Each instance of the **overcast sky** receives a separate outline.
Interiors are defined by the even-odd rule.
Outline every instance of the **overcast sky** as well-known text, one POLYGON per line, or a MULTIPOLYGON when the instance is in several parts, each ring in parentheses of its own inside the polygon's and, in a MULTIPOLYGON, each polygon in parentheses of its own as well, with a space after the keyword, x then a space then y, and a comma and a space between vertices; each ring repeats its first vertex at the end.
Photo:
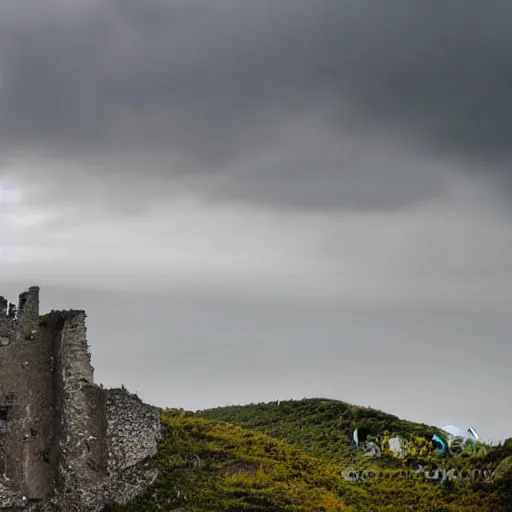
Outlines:
POLYGON ((302 397, 327 397, 375 407, 415 421, 476 427, 485 438, 512 437, 511 387, 512 211, 512 67, 512 7, 507 0, 386 0, 47 0, 0 1, 0 235, 2 292, 13 300, 30 285, 41 285, 41 310, 76 308, 88 311, 88 331, 97 381, 109 386, 124 385, 150 403, 189 409, 302 397))

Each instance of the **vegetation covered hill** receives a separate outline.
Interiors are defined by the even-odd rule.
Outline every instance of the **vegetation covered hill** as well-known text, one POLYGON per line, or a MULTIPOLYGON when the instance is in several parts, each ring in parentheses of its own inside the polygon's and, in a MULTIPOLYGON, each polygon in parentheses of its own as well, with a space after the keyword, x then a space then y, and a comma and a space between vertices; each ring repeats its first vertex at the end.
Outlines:
POLYGON ((231 406, 201 411, 198 413, 204 418, 224 421, 261 432, 280 439, 297 447, 314 456, 343 464, 354 459, 355 455, 352 440, 352 433, 357 427, 361 441, 366 437, 377 438, 387 431, 402 437, 422 436, 431 438, 433 434, 442 434, 437 428, 426 425, 403 420, 393 415, 374 409, 352 405, 341 401, 325 399, 305 399, 298 401, 288 401, 253 404, 245 406, 231 406))
POLYGON ((329 400, 306 400, 215 409, 196 413, 174 410, 164 411, 162 418, 164 435, 157 455, 150 463, 162 469, 161 476, 147 493, 134 502, 114 510, 119 512, 158 511, 205 512, 333 512, 341 511, 362 512, 512 512, 507 489, 511 488, 512 442, 500 447, 467 454, 448 457, 447 462, 461 471, 472 466, 498 468, 499 478, 471 483, 467 481, 436 483, 415 477, 411 468, 416 464, 439 464, 439 457, 431 452, 431 446, 421 445, 421 436, 437 431, 431 427, 408 422, 384 413, 329 400), (412 455, 399 460, 386 452, 378 460, 365 457, 351 446, 351 430, 354 425, 366 430, 371 439, 382 440, 392 433, 411 439, 412 455), (352 468, 358 475, 362 470, 367 477, 354 482, 347 475, 352 468))

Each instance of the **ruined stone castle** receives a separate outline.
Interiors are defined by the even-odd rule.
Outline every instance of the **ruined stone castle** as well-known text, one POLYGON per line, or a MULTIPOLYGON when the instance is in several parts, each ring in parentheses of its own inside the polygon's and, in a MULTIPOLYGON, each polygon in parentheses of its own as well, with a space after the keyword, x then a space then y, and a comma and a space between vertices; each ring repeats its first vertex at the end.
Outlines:
POLYGON ((135 395, 130 394, 124 389, 106 389, 95 384, 86 337, 85 312, 80 310, 56 311, 39 316, 39 287, 32 287, 20 295, 17 307, 0 296, 0 511, 73 511, 100 512, 110 505, 129 501, 150 485, 158 475, 146 461, 156 453, 160 432, 160 409, 145 404, 135 395))

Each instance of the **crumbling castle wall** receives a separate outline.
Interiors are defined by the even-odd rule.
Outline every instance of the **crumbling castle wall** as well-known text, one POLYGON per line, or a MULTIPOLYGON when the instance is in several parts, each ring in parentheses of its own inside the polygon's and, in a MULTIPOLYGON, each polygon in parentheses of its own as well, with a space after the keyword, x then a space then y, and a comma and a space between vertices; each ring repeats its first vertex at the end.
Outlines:
POLYGON ((160 434, 160 410, 155 407, 149 407, 136 395, 130 394, 124 389, 107 389, 106 412, 107 424, 108 470, 110 474, 115 474, 135 465, 140 458, 149 458, 156 454, 155 438, 160 434), (136 445, 129 440, 137 439, 136 445))
POLYGON ((52 333, 42 333, 37 330, 38 319, 39 289, 34 287, 20 296, 18 318, 9 317, 7 310, 0 311, 0 335, 3 341, 0 347, 0 406, 4 423, 2 468, 2 484, 9 489, 15 489, 31 499, 42 499, 52 490, 56 471, 56 461, 51 459, 53 433, 54 395, 54 381, 51 369, 51 359, 53 354, 54 338, 52 333))
POLYGON ((145 459, 155 454, 160 434, 160 409, 145 404, 135 395, 129 394, 125 389, 107 390, 93 383, 93 369, 87 343, 84 311, 54 311, 43 317, 39 317, 39 287, 33 287, 20 295, 18 310, 0 296, 0 509, 5 511, 28 510, 73 510, 99 512, 105 504, 125 501, 127 495, 134 497, 153 481, 158 473, 141 465, 145 459), (117 494, 124 491, 125 497, 117 494))
POLYGON ((106 476, 106 457, 104 457, 105 433, 106 421, 101 413, 104 409, 104 395, 98 387, 93 384, 93 372, 86 337, 85 312, 79 311, 70 313, 65 320, 57 344, 58 374, 59 384, 58 389, 61 423, 61 430, 59 450, 61 454, 61 491, 65 493, 72 491, 78 486, 89 486, 106 476))

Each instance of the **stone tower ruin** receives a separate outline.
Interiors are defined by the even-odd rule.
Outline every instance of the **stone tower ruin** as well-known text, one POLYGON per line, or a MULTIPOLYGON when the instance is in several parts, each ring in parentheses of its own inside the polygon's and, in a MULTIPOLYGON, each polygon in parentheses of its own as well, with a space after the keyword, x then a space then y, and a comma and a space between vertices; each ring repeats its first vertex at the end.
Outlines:
POLYGON ((160 433, 160 409, 147 405, 124 389, 106 389, 93 383, 93 374, 86 336, 85 312, 80 310, 54 311, 43 316, 39 315, 39 287, 32 287, 20 295, 17 307, 0 296, 0 511, 45 511, 49 510, 101 512, 108 504, 128 502, 153 482, 158 474, 145 463, 156 451, 160 433))

